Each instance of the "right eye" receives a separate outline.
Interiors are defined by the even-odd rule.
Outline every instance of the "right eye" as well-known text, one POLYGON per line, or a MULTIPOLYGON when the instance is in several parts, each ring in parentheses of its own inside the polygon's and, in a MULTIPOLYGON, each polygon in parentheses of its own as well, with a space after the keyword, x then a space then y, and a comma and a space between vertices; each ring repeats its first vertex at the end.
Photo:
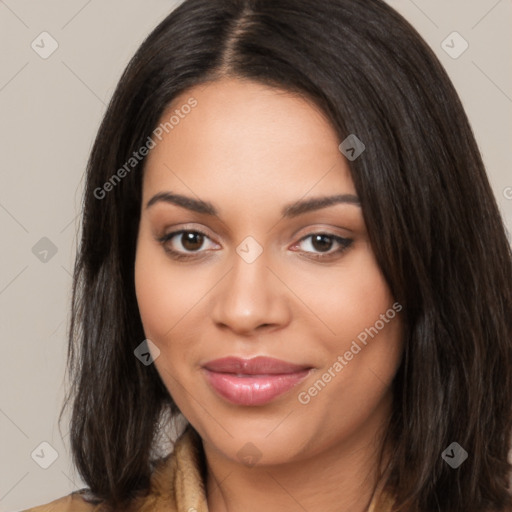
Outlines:
POLYGON ((171 232, 162 236, 158 240, 164 247, 165 251, 170 254, 170 256, 176 259, 185 259, 197 257, 197 255, 206 251, 199 251, 204 245, 206 240, 211 240, 204 232, 197 230, 189 230, 183 229, 177 231, 171 232))

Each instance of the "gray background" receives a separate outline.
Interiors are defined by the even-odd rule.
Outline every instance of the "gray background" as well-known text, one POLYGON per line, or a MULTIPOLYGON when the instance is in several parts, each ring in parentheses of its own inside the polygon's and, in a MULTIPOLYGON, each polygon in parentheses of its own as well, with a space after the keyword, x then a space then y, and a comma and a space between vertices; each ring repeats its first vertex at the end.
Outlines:
MULTIPOLYGON (((0 175, 0 224, 2 232, 0 271, 1 354, 0 361, 0 511, 13 511, 50 501, 84 485, 73 469, 69 453, 66 420, 60 433, 57 418, 64 394, 65 378, 66 332, 69 318, 71 274, 77 240, 78 218, 86 160, 107 103, 126 64, 146 35, 178 2, 158 0, 133 1, 121 0, 50 0, 44 1, 0 0, 0 139, 2 143, 0 175), (45 60, 39 55, 51 49, 51 38, 39 35, 46 30, 58 44, 57 50, 45 60), (52 450, 41 442, 48 442, 59 455, 46 470, 39 466, 52 462, 52 450)), ((512 226, 512 181, 510 147, 512 139, 512 46, 511 42, 512 0, 387 0, 413 24, 435 51, 451 77, 462 99, 484 158, 492 185, 509 230, 512 226), (470 45, 457 59, 447 54, 443 46, 452 53, 461 51, 463 42, 452 36, 442 45, 452 31, 457 31, 470 45)))

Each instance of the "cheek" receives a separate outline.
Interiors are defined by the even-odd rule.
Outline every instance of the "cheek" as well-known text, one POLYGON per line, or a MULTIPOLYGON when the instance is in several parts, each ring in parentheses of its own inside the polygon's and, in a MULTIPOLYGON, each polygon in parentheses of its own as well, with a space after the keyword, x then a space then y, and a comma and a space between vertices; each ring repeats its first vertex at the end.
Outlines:
MULTIPOLYGON (((370 248, 367 244, 364 249, 356 252, 334 271, 316 275, 314 293, 309 294, 308 303, 326 328, 319 330, 310 330, 323 353, 322 366, 317 375, 317 380, 325 377, 324 382, 328 381, 327 386, 319 382, 315 388, 301 389, 312 397, 320 394, 315 406, 320 408, 327 404, 343 404, 342 409, 350 404, 361 409, 361 414, 365 414, 365 407, 374 407, 385 389, 391 382, 399 365, 402 354, 402 326, 399 312, 402 308, 394 299, 370 248)), ((312 283, 305 283, 303 291, 307 289, 312 283)), ((335 410, 338 405, 331 405, 335 410)))
POLYGON ((188 370, 190 366, 188 358, 194 358, 194 340, 197 336, 190 321, 194 306, 199 300, 200 294, 205 292, 197 284, 197 279, 190 279, 186 272, 173 269, 164 251, 141 237, 137 246, 134 274, 136 295, 141 319, 146 337, 156 344, 160 351, 160 355, 155 361, 156 368, 169 392, 182 411, 187 409, 187 395, 182 389, 193 389, 188 370))
POLYGON ((300 278, 296 282, 301 283, 297 293, 310 308, 316 317, 316 321, 320 320, 325 328, 318 331, 324 339, 330 340, 339 347, 347 340, 355 337, 366 328, 372 326, 391 306, 394 301, 387 284, 375 260, 369 245, 364 244, 351 254, 338 266, 300 278))
POLYGON ((171 319, 168 315, 169 311, 173 311, 168 306, 173 302, 172 297, 172 289, 166 286, 165 277, 161 271, 161 265, 152 261, 151 252, 142 243, 138 246, 135 264, 135 287, 138 306, 146 336, 151 339, 157 339, 161 340, 164 333, 172 327, 171 319))
POLYGON ((153 245, 141 237, 137 250, 135 262, 135 286, 138 305, 145 332, 148 338, 153 338, 160 344, 167 344, 167 340, 172 338, 181 340, 184 336, 183 332, 189 318, 193 313, 195 307, 208 290, 207 281, 201 278, 202 273, 185 266, 179 267, 172 263, 162 248, 153 245), (180 336, 175 335, 180 332, 180 336))

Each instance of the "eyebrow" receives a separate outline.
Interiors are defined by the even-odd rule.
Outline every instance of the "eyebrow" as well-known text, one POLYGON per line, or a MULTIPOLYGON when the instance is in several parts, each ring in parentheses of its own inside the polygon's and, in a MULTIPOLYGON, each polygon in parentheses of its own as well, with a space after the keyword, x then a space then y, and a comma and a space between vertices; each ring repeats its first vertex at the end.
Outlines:
MULTIPOLYGON (((350 194, 340 194, 338 195, 318 197, 298 201, 284 206, 280 214, 285 218, 292 218, 308 212, 324 208, 338 204, 348 204, 360 207, 360 200, 356 195, 350 194)), ((210 202, 170 192, 159 192, 150 199, 146 205, 146 209, 160 202, 176 205, 198 213, 214 216, 218 216, 218 211, 210 202)))

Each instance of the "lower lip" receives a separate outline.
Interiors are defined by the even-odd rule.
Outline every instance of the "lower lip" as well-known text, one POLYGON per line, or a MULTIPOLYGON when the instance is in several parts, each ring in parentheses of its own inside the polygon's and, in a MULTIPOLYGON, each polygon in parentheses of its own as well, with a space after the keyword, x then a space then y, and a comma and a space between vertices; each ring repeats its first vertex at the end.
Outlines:
POLYGON ((204 369, 207 380, 217 393, 228 401, 237 405, 253 406, 266 404, 294 387, 306 378, 310 371, 309 369, 294 373, 272 375, 268 374, 264 375, 255 375, 240 377, 234 374, 214 372, 207 369, 204 369))

